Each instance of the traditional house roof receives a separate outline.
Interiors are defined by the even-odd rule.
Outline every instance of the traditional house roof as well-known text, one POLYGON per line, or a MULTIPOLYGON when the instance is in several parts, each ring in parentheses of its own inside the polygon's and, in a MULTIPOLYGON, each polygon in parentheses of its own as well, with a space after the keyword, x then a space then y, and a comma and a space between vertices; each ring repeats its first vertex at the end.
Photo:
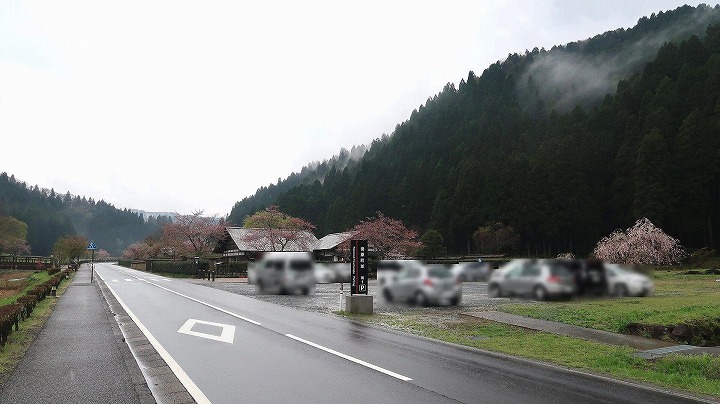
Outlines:
POLYGON ((315 245, 313 249, 316 251, 324 250, 328 250, 332 249, 336 247, 340 244, 348 240, 352 236, 352 232, 343 232, 337 233, 329 234, 320 239, 315 245))
MULTIPOLYGON (((232 252, 230 251, 242 252, 246 251, 251 252, 258 252, 277 251, 279 246, 272 247, 270 240, 259 238, 253 239, 252 234, 262 232, 264 229, 234 227, 227 227, 226 232, 229 237, 224 246, 224 252, 232 252), (231 240, 235 245, 233 246, 226 243, 231 240)), ((289 239, 283 249, 285 251, 312 251, 313 247, 317 244, 318 240, 310 231, 285 231, 293 233, 296 237, 289 239)))

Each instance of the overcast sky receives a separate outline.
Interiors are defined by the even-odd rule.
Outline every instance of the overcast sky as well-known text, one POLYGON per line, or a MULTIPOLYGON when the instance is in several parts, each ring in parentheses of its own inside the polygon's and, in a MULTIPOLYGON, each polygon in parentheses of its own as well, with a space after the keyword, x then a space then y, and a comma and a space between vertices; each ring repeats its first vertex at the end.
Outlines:
POLYGON ((365 1, 357 2, 329 1, 115 1, 0 1, 0 169, 32 185, 104 200, 120 208, 187 213, 200 209, 209 214, 227 215, 236 201, 313 161, 328 159, 343 147, 369 143, 408 118, 411 112, 450 81, 456 84, 472 70, 479 74, 491 64, 517 51, 563 44, 622 27, 630 28, 643 16, 697 2, 663 0, 549 1, 365 1))

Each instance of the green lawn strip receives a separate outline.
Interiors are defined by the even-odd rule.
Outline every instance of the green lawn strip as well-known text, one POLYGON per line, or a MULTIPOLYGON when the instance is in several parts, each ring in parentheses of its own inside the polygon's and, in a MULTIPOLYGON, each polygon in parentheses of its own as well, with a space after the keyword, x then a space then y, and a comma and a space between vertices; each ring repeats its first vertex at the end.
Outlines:
MULTIPOLYGON (((54 297, 47 297, 38 303, 32 312, 31 316, 19 323, 19 329, 11 333, 5 346, 0 349, 0 382, 4 382, 25 354, 35 337, 41 330, 51 313, 58 299, 54 297)), ((74 274, 71 274, 70 279, 62 281, 57 291, 58 298, 62 295, 70 284, 74 274)))
POLYGON ((632 322, 651 325, 656 324, 666 325, 718 319, 720 311, 720 282, 716 282, 717 276, 691 275, 682 275, 676 272, 656 271, 655 278, 656 296, 641 298, 623 298, 581 299, 565 302, 541 302, 529 304, 509 304, 500 306, 500 311, 536 318, 555 321, 613 332, 622 332, 627 324, 632 322))
POLYGON ((15 303, 18 298, 24 296, 26 293, 28 291, 34 287, 50 279, 51 276, 45 271, 38 271, 40 272, 35 272, 28 276, 26 286, 22 290, 10 297, 2 299, 0 299, 0 306, 15 303))
POLYGON ((720 396, 720 358, 708 356, 668 356, 655 360, 645 360, 631 355, 635 352, 632 348, 607 345, 594 342, 547 333, 528 330, 522 328, 486 321, 435 321, 432 316, 424 316, 416 314, 406 315, 392 315, 378 314, 362 316, 337 313, 354 319, 390 327, 394 329, 448 342, 552 363, 568 367, 602 373, 616 378, 642 382, 649 382, 668 388, 684 390, 700 394, 720 396))

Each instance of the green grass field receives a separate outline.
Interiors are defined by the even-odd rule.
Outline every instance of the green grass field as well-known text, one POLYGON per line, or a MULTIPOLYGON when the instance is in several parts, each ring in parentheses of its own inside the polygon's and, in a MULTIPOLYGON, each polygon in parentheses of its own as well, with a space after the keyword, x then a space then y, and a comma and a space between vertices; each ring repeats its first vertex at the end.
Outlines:
POLYGON ((510 304, 499 307, 501 311, 531 317, 555 321, 613 332, 622 332, 627 324, 631 322, 650 325, 655 324, 672 324, 711 320, 716 321, 720 320, 720 282, 716 281, 720 276, 716 275, 684 275, 678 271, 656 271, 654 277, 656 293, 653 297, 635 298, 614 298, 579 300, 556 302, 541 302, 529 304, 510 304))
POLYGON ((0 298, 0 306, 13 303, 20 297, 35 286, 44 282, 50 279, 50 275, 48 275, 47 271, 3 271, 0 282, 0 290, 2 290, 2 298, 0 298), (24 276, 24 279, 18 279, 24 276), (13 278, 11 279, 4 279, 6 278, 13 278))

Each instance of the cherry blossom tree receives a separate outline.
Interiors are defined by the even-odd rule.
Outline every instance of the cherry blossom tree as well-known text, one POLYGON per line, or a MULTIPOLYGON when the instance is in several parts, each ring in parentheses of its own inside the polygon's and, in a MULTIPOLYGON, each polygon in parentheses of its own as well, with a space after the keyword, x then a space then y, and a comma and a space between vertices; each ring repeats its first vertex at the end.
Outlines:
POLYGON ((147 247, 145 243, 133 243, 126 248, 123 253, 123 257, 127 259, 139 260, 140 259, 147 258, 147 247))
POLYGON ((291 246, 295 249, 306 251, 311 249, 316 240, 311 231, 316 228, 313 224, 300 218, 293 217, 280 211, 278 207, 273 205, 246 218, 243 223, 243 227, 250 229, 243 238, 244 241, 252 246, 258 251, 283 251, 291 246))
POLYGON ((386 217, 383 213, 378 211, 375 217, 369 217, 355 226, 349 231, 353 234, 352 239, 364 239, 368 240, 369 246, 375 251, 378 259, 397 258, 407 256, 422 246, 420 242, 415 240, 418 236, 417 232, 407 229, 402 221, 386 217))
POLYGON ((162 240, 165 245, 175 248, 179 252, 183 252, 199 256, 211 252, 219 240, 223 238, 226 224, 224 219, 215 217, 202 217, 203 211, 200 211, 196 211, 189 215, 177 215, 174 219, 172 223, 166 224, 163 228, 162 240))
POLYGON ((109 259, 110 255, 106 250, 102 249, 101 249, 97 251, 96 255, 96 259, 101 260, 109 259))
POLYGON ((31 250, 30 245, 24 240, 18 239, 14 239, 6 240, 0 239, 0 252, 18 255, 30 254, 31 250))
POLYGON ((617 263, 657 265, 671 265, 681 262, 688 254, 677 239, 670 237, 646 218, 642 218, 625 231, 617 230, 598 242, 593 252, 594 257, 617 263))

